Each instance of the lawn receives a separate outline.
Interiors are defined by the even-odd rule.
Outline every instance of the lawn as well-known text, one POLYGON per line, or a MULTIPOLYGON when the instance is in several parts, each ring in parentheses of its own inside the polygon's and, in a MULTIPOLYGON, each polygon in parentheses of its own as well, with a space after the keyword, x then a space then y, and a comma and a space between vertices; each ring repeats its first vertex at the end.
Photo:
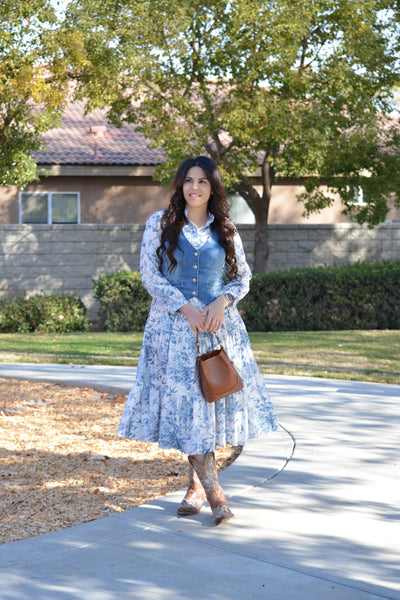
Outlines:
POLYGON ((368 331, 357 330, 353 331, 253 333, 251 337, 254 353, 262 373, 269 373, 344 379, 382 383, 400 384, 400 331, 392 330, 372 330, 368 331))
MULTIPOLYGON (((251 333, 250 336, 257 361, 263 373, 347 379, 372 382, 400 384, 400 331, 390 330, 357 331, 292 332, 265 332, 251 333)), ((142 333, 75 333, 58 335, 54 334, 0 334, 0 362, 11 362, 95 364, 137 366, 142 339, 142 333)))

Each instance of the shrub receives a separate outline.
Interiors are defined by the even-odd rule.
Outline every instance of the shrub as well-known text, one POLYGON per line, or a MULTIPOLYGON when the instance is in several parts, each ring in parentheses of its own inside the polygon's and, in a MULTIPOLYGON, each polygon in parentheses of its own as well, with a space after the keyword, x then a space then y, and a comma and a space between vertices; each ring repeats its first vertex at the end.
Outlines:
MULTIPOLYGON (((249 331, 337 330, 346 329, 400 329, 400 261, 373 264, 359 263, 347 266, 308 268, 254 275, 249 293, 238 306, 249 331)), ((142 286, 139 272, 120 271, 110 275, 102 275, 94 283, 95 294, 100 303, 99 318, 103 329, 111 331, 143 331, 150 305, 151 298, 142 286)))
POLYGON ((6 298, 0 301, 0 332, 5 333, 21 332, 26 333, 37 331, 47 333, 62 333, 76 331, 84 331, 88 329, 88 320, 86 316, 86 309, 80 298, 74 294, 60 293, 55 293, 50 295, 36 295, 29 297, 6 298))
POLYGON ((365 263, 332 267, 309 268, 255 275, 252 280, 250 292, 240 305, 240 309, 249 331, 337 330, 350 329, 400 329, 400 260, 390 262, 369 264, 365 263))
POLYGON ((93 286, 97 300, 99 300, 100 306, 98 317, 102 328, 108 331, 142 331, 146 321, 150 306, 151 298, 142 285, 139 273, 130 271, 119 271, 110 275, 103 275, 93 282, 93 286))

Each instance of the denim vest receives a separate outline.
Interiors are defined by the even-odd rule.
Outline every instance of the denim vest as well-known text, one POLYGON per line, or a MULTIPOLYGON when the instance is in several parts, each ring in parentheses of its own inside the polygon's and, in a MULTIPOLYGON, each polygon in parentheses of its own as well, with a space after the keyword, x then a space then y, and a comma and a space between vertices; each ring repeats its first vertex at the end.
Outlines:
POLYGON ((171 272, 167 271, 169 262, 165 254, 162 266, 162 274, 172 285, 180 290, 188 301, 196 297, 207 305, 220 295, 224 286, 225 251, 219 242, 218 234, 212 230, 209 239, 198 249, 193 247, 181 231, 177 247, 174 253, 177 264, 176 268, 171 272))

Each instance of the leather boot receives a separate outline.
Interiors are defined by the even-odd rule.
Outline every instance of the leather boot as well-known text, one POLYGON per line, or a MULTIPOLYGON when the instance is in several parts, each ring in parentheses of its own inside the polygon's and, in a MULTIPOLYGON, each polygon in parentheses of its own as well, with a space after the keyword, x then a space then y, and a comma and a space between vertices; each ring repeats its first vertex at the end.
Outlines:
POLYGON ((234 516, 229 507, 222 488, 219 483, 218 479, 214 452, 208 452, 205 457, 205 461, 203 466, 193 455, 188 457, 202 484, 206 494, 207 499, 209 503, 213 513, 216 525, 217 525, 230 519, 234 516))
POLYGON ((199 513, 205 501, 205 491, 191 463, 189 463, 189 485, 185 496, 178 508, 177 513, 180 515, 190 515, 199 513))

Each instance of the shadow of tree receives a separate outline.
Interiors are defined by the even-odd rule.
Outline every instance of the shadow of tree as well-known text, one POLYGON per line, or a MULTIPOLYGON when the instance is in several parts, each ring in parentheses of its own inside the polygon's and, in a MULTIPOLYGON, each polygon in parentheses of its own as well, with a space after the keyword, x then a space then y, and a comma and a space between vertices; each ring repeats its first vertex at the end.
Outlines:
POLYGON ((276 377, 267 379, 278 417, 296 438, 296 450, 293 458, 278 476, 266 482, 270 465, 266 451, 269 436, 255 444, 259 451, 259 462, 248 462, 244 453, 227 472, 239 485, 231 494, 231 505, 236 517, 225 527, 215 529, 209 509, 193 517, 176 518, 176 494, 161 498, 149 504, 62 532, 23 542, 16 542, 0 550, 3 566, 0 575, 5 600, 60 600, 95 598, 110 600, 137 598, 235 600, 243 599, 308 600, 315 598, 349 600, 400 599, 398 489, 395 485, 398 475, 399 387, 276 377), (240 481, 253 479, 252 487, 240 488, 240 481))

